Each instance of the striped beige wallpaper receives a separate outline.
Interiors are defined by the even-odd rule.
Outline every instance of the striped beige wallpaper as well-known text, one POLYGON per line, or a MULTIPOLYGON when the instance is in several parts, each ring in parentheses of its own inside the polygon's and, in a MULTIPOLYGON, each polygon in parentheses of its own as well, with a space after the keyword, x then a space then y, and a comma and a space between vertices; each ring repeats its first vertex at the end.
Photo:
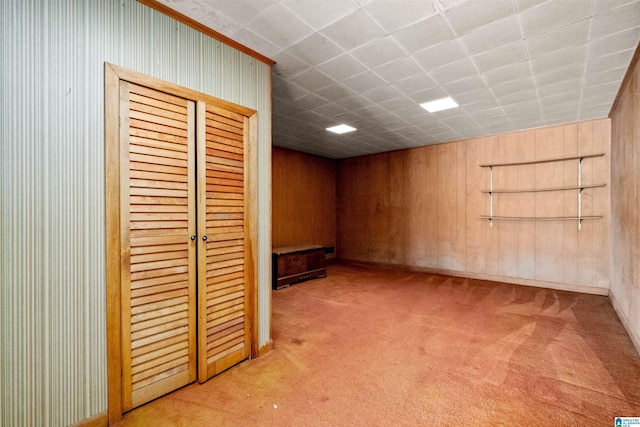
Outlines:
POLYGON ((0 121, 0 281, 0 425, 62 426, 76 423, 107 411, 105 328, 105 277, 103 65, 107 61, 258 110, 258 134, 259 346, 269 343, 270 282, 269 272, 270 234, 270 66, 248 56, 132 0, 89 2, 82 0, 7 0, 0 2, 1 35, 0 54, 3 59, 0 68, 2 117, 0 121))

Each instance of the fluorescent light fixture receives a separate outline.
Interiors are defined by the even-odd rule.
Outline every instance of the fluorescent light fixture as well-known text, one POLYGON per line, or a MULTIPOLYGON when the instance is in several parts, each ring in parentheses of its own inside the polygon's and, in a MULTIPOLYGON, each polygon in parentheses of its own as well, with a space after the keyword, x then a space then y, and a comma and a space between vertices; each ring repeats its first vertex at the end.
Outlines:
POLYGON ((432 101, 426 102, 419 105, 426 110, 431 113, 448 109, 454 108, 460 106, 450 97, 439 99, 432 101))
POLYGON ((339 134, 341 134, 354 131, 357 129, 345 124, 340 125, 335 126, 331 127, 325 129, 328 131, 333 132, 339 134))

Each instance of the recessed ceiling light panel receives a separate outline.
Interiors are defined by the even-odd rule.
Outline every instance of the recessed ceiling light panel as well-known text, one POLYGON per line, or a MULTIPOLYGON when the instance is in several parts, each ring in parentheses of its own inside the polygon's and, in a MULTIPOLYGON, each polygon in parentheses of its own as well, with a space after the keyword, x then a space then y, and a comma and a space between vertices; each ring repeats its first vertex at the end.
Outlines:
POLYGON ((460 106, 450 97, 439 99, 432 101, 426 102, 419 105, 426 110, 431 113, 448 109, 454 108, 460 106))
POLYGON ((357 129, 345 124, 340 125, 335 126, 331 127, 325 129, 328 131, 333 132, 339 134, 341 134, 354 131, 357 129))

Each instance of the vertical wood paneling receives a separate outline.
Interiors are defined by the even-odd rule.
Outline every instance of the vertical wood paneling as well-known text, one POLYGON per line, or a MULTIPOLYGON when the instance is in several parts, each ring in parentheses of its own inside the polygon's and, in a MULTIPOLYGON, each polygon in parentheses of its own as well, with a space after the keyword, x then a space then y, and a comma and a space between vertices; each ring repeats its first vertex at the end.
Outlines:
POLYGON ((272 243, 274 247, 291 246, 310 244, 327 246, 336 244, 336 161, 275 147, 272 150, 272 243))
MULTIPOLYGON (((518 277, 525 279, 534 279, 536 261, 535 240, 537 223, 534 221, 517 222, 518 228, 518 277)), ((523 132, 518 134, 518 145, 517 158, 520 161, 531 161, 535 160, 535 134, 532 132, 523 132)), ((535 188, 535 165, 530 165, 518 169, 518 180, 513 184, 517 184, 517 188, 535 188)), ((535 193, 521 193, 518 198, 518 215, 522 216, 526 216, 535 211, 535 193)))
MULTIPOLYGON (((519 225, 517 222, 505 221, 503 222, 497 221, 495 225, 497 226, 495 231, 498 235, 498 275, 508 277, 518 277, 519 255, 518 237, 519 235, 519 225)), ((498 136, 498 158, 500 162, 511 162, 518 161, 518 145, 519 141, 518 134, 511 133, 498 136)), ((509 168, 494 168, 494 174, 497 188, 518 188, 514 184, 518 182, 518 178, 520 169, 508 167, 509 168)), ((494 197, 500 202, 499 210, 500 214, 506 216, 519 216, 519 194, 498 194, 494 197)))
POLYGON ((0 160, 0 237, 0 319, 4 325, 0 332, 0 425, 68 425, 107 411, 105 328, 105 280, 103 63, 107 61, 219 97, 224 86, 235 102, 258 110, 259 238, 259 335, 261 345, 269 341, 270 118, 270 68, 132 0, 89 2, 77 0, 33 1, 8 0, 0 3, 1 102, 2 106, 0 160), (227 61, 235 64, 224 72, 227 61))
POLYGON ((611 196, 611 230, 612 249, 611 264, 612 278, 610 295, 616 309, 637 348, 640 352, 640 265, 640 184, 640 67, 637 62, 628 84, 621 94, 615 109, 611 113, 611 179, 612 183, 611 196))
MULTIPOLYGON (((536 279, 542 281, 556 282, 561 283, 563 275, 563 228, 564 224, 560 221, 550 221, 544 224, 537 223, 535 236, 536 260, 536 279)), ((536 159, 541 159, 562 157, 564 153, 563 146, 563 127, 550 127, 535 131, 535 143, 536 159)), ((555 192, 536 192, 535 211, 535 217, 558 217, 563 215, 563 194, 555 192)), ((555 188, 563 186, 563 163, 543 163, 535 165, 536 177, 536 188, 555 188)))
MULTIPOLYGON (((608 119, 511 133, 458 142, 343 160, 338 163, 338 258, 395 264, 457 272, 464 275, 602 293, 607 291, 609 240, 608 233, 608 163, 605 156, 583 164, 584 175, 594 183, 604 183, 607 187, 583 190, 587 211, 582 214, 604 215, 602 219, 584 222, 579 232, 576 221, 494 221, 493 226, 478 217, 489 213, 489 195, 480 191, 489 189, 490 168, 480 168, 479 164, 540 160, 584 153, 609 152, 608 119), (403 152, 404 162, 398 161, 403 152)), ((519 193, 493 193, 493 214, 497 216, 552 217, 577 214, 577 190, 519 193)), ((577 185, 577 160, 512 167, 493 167, 493 189, 540 189, 577 185)))

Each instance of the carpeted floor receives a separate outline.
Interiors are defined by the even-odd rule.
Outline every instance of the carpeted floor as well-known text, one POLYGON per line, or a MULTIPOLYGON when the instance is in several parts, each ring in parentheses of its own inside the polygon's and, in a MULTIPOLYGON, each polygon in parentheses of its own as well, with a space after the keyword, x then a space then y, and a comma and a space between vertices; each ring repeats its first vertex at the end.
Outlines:
POLYGON ((245 362, 200 385, 195 383, 125 414, 120 426, 438 426, 450 425, 486 426, 613 426, 615 416, 640 416, 640 359, 606 297, 349 264, 330 265, 327 278, 308 281, 273 293, 273 335, 275 349, 261 358, 245 362))

